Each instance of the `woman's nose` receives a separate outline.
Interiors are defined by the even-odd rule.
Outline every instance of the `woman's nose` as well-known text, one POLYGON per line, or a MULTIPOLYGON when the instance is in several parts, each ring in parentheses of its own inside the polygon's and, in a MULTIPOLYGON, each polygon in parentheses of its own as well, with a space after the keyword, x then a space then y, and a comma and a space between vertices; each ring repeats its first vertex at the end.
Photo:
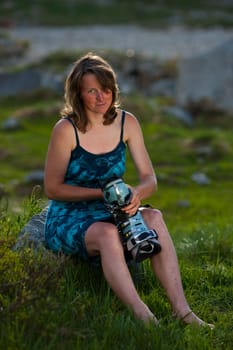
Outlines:
POLYGON ((102 91, 98 91, 97 94, 97 99, 100 101, 104 100, 103 99, 103 92, 102 91))

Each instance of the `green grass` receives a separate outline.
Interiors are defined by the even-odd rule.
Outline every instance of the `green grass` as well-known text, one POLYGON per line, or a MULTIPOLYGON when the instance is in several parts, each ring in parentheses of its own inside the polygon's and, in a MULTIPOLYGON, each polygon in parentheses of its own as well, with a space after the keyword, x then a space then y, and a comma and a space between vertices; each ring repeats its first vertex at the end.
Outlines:
POLYGON ((24 0, 15 0, 10 2, 2 1, 0 7, 0 19, 1 23, 8 25, 12 23, 21 24, 60 26, 104 24, 133 24, 154 27, 166 26, 170 23, 181 23, 193 26, 203 26, 207 27, 214 26, 219 26, 232 27, 232 15, 233 9, 232 5, 225 5, 210 1, 182 1, 178 0, 156 1, 149 0, 147 1, 137 0, 133 2, 128 0, 113 1, 109 2, 87 1, 69 1, 53 0, 47 1, 43 0, 31 2, 24 0), (196 10, 195 15, 192 14, 196 10))
MULTIPOLYGON (((100 270, 91 268, 80 261, 62 256, 58 257, 51 254, 36 253, 29 249, 13 253, 10 248, 14 242, 19 228, 38 207, 32 199, 25 207, 24 215, 13 217, 2 215, 1 227, 0 268, 0 316, 3 326, 0 331, 0 348, 5 349, 103 349, 173 349, 217 349, 231 349, 233 332, 232 327, 233 316, 232 307, 232 283, 233 279, 232 264, 232 222, 219 229, 214 223, 207 225, 203 223, 196 226, 195 230, 191 230, 184 215, 183 227, 179 229, 179 238, 175 239, 186 296, 191 306, 201 317, 216 324, 215 331, 193 326, 184 326, 172 319, 170 307, 162 289, 153 277, 147 260, 143 264, 143 275, 136 280, 138 290, 143 299, 160 319, 160 327, 145 326, 135 320, 131 314, 112 293, 104 280, 100 270)), ((177 224, 171 225, 175 229, 177 224)))

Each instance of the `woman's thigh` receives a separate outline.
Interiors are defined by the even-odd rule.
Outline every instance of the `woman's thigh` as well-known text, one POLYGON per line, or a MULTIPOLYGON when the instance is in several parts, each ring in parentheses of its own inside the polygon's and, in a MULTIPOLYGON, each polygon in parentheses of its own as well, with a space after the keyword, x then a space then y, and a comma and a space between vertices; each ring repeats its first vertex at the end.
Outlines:
POLYGON ((112 223, 108 222, 96 222, 91 225, 90 225, 85 234, 85 243, 86 249, 89 255, 92 256, 99 254, 100 254, 101 249, 106 246, 107 247, 111 245, 111 243, 116 244, 121 244, 118 231, 116 226, 112 223))

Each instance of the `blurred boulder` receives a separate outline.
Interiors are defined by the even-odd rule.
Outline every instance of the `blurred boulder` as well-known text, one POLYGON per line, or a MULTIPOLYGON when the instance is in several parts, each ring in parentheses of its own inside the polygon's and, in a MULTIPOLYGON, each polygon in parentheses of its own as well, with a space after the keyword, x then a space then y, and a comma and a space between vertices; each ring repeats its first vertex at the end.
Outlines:
POLYGON ((42 170, 34 170, 32 171, 26 175, 22 181, 17 181, 13 188, 14 189, 14 193, 19 196, 28 196, 32 193, 35 188, 38 188, 38 190, 43 191, 44 171, 42 170))
POLYGON ((2 36, 1 38, 0 36, 0 61, 4 66, 4 60, 8 60, 13 58, 17 58, 25 54, 29 46, 29 42, 25 40, 14 39, 6 36, 2 36))
POLYGON ((211 181, 208 176, 205 173, 199 172, 192 174, 191 178, 193 182, 194 182, 200 185, 209 185, 211 181))
POLYGON ((2 123, 1 128, 4 131, 13 131, 22 129, 22 127, 21 120, 20 122, 17 118, 11 117, 7 119, 2 123))
POLYGON ((34 185, 43 184, 44 178, 44 171, 42 170, 35 170, 31 172, 25 177, 25 183, 36 184, 34 185))
POLYGON ((63 79, 64 79, 62 74, 57 74, 53 72, 43 71, 39 69, 31 68, 27 68, 18 72, 12 72, 0 73, 0 97, 14 96, 18 94, 30 93, 44 88, 50 89, 60 93, 63 89, 63 79))
POLYGON ((181 121, 185 124, 190 127, 193 126, 193 121, 192 117, 190 113, 184 109, 177 106, 165 106, 161 108, 161 112, 164 114, 167 114, 181 121))
POLYGON ((149 96, 153 96, 153 95, 157 96, 168 97, 175 97, 176 82, 175 79, 169 78, 165 79, 162 79, 151 84, 148 94, 149 96))
POLYGON ((3 97, 19 94, 17 93, 30 93, 31 91, 39 89, 41 86, 41 75, 39 71, 34 69, 30 69, 23 70, 19 72, 5 73, 1 73, 0 76, 0 96, 3 97))
POLYGON ((209 108, 232 113, 233 111, 233 39, 230 39, 214 49, 202 55, 188 59, 181 60, 178 65, 178 69, 176 97, 178 104, 186 106, 197 103, 200 108, 200 103, 203 101, 206 110, 206 105, 209 105, 209 108))
POLYGON ((17 240, 15 246, 14 244, 13 250, 19 250, 24 248, 29 247, 37 249, 45 249, 45 245, 44 228, 47 212, 48 207, 46 207, 39 213, 33 216, 26 224, 20 232, 17 240))
POLYGON ((182 200, 178 200, 176 203, 177 206, 183 208, 189 208, 190 206, 191 205, 189 200, 185 199, 180 199, 182 200))

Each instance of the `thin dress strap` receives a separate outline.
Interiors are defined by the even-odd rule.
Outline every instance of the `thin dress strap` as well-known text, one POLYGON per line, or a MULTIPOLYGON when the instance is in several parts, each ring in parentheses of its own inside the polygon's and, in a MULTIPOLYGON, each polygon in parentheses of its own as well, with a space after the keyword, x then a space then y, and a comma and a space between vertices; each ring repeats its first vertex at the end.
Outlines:
POLYGON ((125 112, 123 109, 122 113, 121 122, 121 128, 120 141, 123 141, 124 125, 125 117, 125 112))
POLYGON ((79 140, 77 130, 77 128, 74 122, 71 118, 67 117, 65 117, 63 118, 67 120, 73 125, 74 129, 76 138, 76 144, 79 145, 79 140))
MULTIPOLYGON (((121 122, 121 126, 120 141, 123 141, 124 126, 125 116, 125 112, 123 109, 122 113, 121 122)), ((78 146, 79 144, 79 140, 76 126, 74 122, 71 118, 67 117, 65 117, 63 118, 67 120, 73 125, 74 129, 76 138, 76 142, 78 146)))

